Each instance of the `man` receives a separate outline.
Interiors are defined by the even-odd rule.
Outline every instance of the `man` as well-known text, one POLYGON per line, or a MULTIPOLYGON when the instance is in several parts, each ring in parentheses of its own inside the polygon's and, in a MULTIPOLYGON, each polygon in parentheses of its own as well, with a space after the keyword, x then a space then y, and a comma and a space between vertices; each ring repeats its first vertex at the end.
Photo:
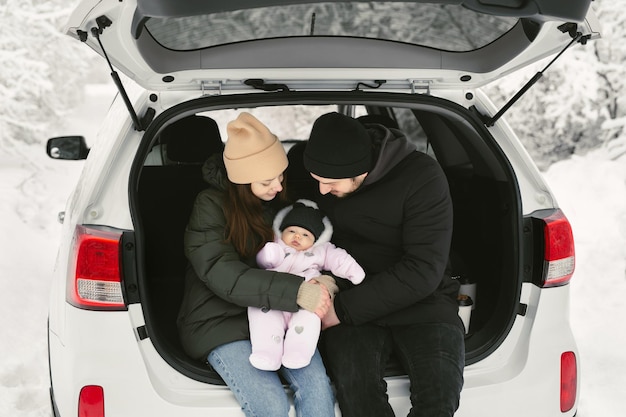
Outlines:
POLYGON ((379 124, 364 125, 352 118, 338 113, 322 115, 314 124, 303 157, 305 167, 319 184, 318 204, 334 225, 333 243, 347 250, 367 272, 362 284, 339 291, 328 314, 323 318, 325 362, 337 389, 338 402, 344 417, 395 416, 387 397, 384 376, 387 361, 392 353, 396 355, 410 378, 411 416, 453 416, 458 407, 463 381, 464 353, 464 328, 459 318, 456 297, 459 284, 450 278, 447 268, 452 232, 452 204, 445 175, 435 160, 420 152, 396 129, 389 129, 379 124))

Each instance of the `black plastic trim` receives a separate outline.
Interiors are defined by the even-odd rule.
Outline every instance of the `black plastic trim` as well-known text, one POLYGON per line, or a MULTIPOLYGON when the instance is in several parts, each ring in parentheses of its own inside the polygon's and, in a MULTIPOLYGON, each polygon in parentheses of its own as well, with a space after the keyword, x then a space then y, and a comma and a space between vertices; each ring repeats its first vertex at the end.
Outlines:
POLYGON ((545 246, 544 231, 545 223, 544 219, 554 214, 559 209, 544 209, 533 212, 529 217, 532 223, 532 246, 533 250, 531 255, 532 274, 530 274, 530 282, 539 287, 543 287, 546 273, 546 262, 544 258, 545 246))
POLYGON ((60 417, 60 413, 56 404, 54 394, 54 390, 52 384, 52 366, 50 356, 50 338, 49 317, 47 320, 47 352, 49 375, 49 391, 50 401, 51 405, 52 417, 60 417))
POLYGON ((122 268, 122 286, 124 295, 124 299, 127 305, 138 303, 141 301, 137 277, 136 264, 136 249, 134 232, 130 231, 123 231, 120 243, 120 248, 122 268))
MULTIPOLYGON (((419 96, 399 93, 348 91, 344 92, 326 91, 306 92, 288 91, 286 92, 255 93, 225 96, 207 96, 186 102, 168 109, 158 116, 146 130, 131 169, 129 187, 129 201, 132 219, 135 226, 138 277, 140 289, 144 278, 144 250, 142 242, 143 236, 139 214, 137 193, 143 161, 160 130, 175 120, 201 111, 262 106, 301 104, 359 104, 381 106, 404 106, 434 113, 455 121, 461 127, 470 128, 483 139, 490 155, 484 157, 497 161, 492 167, 495 175, 502 184, 506 184, 507 205, 500 208, 503 212, 510 212, 510 231, 517 238, 512 242, 511 251, 506 253, 511 270, 519 280, 510 286, 505 295, 506 305, 499 311, 502 315, 489 321, 485 327, 483 338, 475 334, 466 340, 466 365, 473 364, 487 357, 501 345, 508 335, 518 313, 523 273, 522 262, 523 253, 522 212, 520 190, 512 167, 507 157, 477 115, 457 104, 443 99, 424 95, 419 96)), ((193 379, 215 384, 223 384, 219 376, 204 363, 191 363, 189 359, 170 354, 171 349, 167 341, 159 340, 150 318, 151 310, 159 307, 142 303, 145 314, 146 326, 152 342, 165 361, 181 373, 193 379)))
POLYGON ((136 328, 137 335, 140 341, 143 340, 147 339, 149 336, 147 332, 146 327, 145 325, 141 326, 136 328))

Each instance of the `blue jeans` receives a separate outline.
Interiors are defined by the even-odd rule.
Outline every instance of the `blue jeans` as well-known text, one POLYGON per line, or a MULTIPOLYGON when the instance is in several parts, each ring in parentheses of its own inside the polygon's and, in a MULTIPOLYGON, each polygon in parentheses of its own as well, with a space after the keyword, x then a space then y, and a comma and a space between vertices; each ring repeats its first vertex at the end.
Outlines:
POLYGON ((249 340, 241 340, 222 345, 214 349, 208 356, 208 360, 211 365, 220 375, 234 394, 246 416, 251 417, 287 417, 290 409, 290 403, 278 373, 287 381, 293 391, 296 413, 297 417, 324 417, 335 416, 334 407, 334 398, 330 382, 320 355, 317 350, 313 356, 309 365, 300 369, 290 369, 282 367, 277 371, 265 371, 257 369, 250 364, 251 344, 249 340))
POLYGON ((384 379, 386 364, 392 353, 396 355, 410 379, 410 398, 412 406, 409 417, 452 417, 459 406, 460 393, 463 385, 464 351, 464 332, 459 326, 441 323, 426 323, 403 326, 384 327, 372 325, 351 326, 342 324, 323 331, 323 347, 324 359, 337 391, 337 398, 343 417, 390 417, 395 415, 388 401, 387 385, 384 379))

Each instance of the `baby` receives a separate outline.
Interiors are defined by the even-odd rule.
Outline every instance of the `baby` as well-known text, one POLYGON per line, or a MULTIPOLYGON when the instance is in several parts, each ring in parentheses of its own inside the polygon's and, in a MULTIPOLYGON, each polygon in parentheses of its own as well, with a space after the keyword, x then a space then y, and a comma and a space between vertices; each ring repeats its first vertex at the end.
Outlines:
MULTIPOLYGON (((338 248, 330 242, 333 230, 328 218, 323 216, 314 202, 307 200, 298 200, 296 203, 279 211, 274 220, 273 227, 276 234, 275 242, 268 242, 257 255, 257 263, 262 268, 299 275, 308 280, 321 275, 321 271, 330 271, 336 276, 350 280, 354 285, 362 282, 366 273, 344 249, 338 248)), ((316 314, 302 309, 294 313, 248 307, 248 313, 252 346, 252 353, 249 358, 252 365, 261 370, 278 370, 281 364, 287 368, 298 369, 308 365, 316 349, 322 323, 316 314)))

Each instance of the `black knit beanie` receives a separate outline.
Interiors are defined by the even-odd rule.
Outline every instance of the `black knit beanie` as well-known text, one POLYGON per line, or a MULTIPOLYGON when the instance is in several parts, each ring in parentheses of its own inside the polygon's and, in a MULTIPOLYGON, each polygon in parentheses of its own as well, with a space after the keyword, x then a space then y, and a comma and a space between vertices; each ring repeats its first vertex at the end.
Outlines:
POLYGON ((304 166, 310 172, 323 178, 336 179, 352 178, 369 171, 372 166, 372 142, 364 126, 354 118, 335 112, 320 116, 314 123, 303 157, 304 166))
POLYGON ((290 226, 297 226, 306 229, 314 235, 316 241, 324 231, 325 227, 323 223, 323 217, 321 212, 317 209, 310 207, 298 202, 295 202, 291 210, 286 215, 281 224, 279 229, 281 232, 286 228, 290 226))

